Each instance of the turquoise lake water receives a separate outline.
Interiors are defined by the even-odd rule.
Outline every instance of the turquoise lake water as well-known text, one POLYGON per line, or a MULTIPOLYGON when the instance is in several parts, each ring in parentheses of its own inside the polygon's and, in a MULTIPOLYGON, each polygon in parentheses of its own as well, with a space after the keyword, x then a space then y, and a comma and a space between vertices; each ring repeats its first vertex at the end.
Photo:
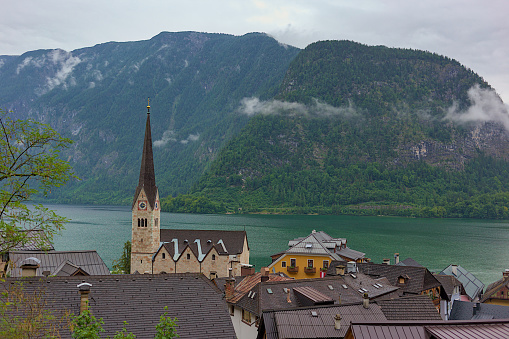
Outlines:
MULTIPOLYGON (((161 228, 199 229, 246 230, 250 249, 250 261, 258 269, 271 263, 270 255, 287 249, 288 240, 308 235, 312 230, 323 231, 334 237, 346 238, 350 248, 363 252, 375 262, 380 263, 385 258, 391 258, 394 264, 394 253, 399 252, 401 260, 410 257, 433 271, 439 272, 450 264, 457 264, 464 267, 486 284, 493 282, 502 277, 502 271, 509 267, 509 222, 465 219, 424 219, 389 217, 316 216, 232 215, 204 215, 161 213, 161 228)), ((96 250, 110 268, 113 260, 120 257, 123 245, 131 236, 131 212, 128 206, 100 206, 46 205, 71 220, 60 236, 55 237, 54 241, 56 250, 96 250)))

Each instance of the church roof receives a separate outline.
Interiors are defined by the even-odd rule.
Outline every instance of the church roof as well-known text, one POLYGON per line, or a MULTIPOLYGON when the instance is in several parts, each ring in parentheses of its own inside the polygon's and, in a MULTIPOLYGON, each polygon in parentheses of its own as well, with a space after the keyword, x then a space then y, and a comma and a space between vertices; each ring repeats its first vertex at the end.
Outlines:
MULTIPOLYGON (((140 172, 139 179, 139 183, 136 189, 133 201, 132 207, 133 207, 142 189, 144 189, 149 203, 151 208, 154 209, 157 193, 157 187, 155 183, 155 176, 153 156, 150 121, 150 115, 149 111, 148 111, 147 116, 145 134, 140 172)), ((151 107, 147 106, 148 110, 151 107)))
POLYGON ((208 252, 214 247, 220 255, 237 255, 243 252, 244 241, 247 241, 246 235, 245 231, 206 230, 205 230, 165 229, 160 229, 160 240, 172 258, 176 261, 188 246, 191 250, 201 262, 208 252))

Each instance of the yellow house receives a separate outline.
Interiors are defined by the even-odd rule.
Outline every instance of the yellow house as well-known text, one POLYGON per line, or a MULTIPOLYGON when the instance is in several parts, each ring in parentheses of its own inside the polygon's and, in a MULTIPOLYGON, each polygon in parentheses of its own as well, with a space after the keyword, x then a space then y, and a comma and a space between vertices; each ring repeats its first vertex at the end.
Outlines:
POLYGON ((313 231, 309 236, 292 240, 289 243, 289 249, 284 252, 276 254, 272 256, 273 261, 268 269, 275 273, 282 272, 289 276, 298 279, 315 278, 324 277, 331 261, 336 260, 340 260, 364 262, 364 253, 353 250, 346 246, 346 239, 342 238, 333 238, 324 232, 319 232, 313 231))

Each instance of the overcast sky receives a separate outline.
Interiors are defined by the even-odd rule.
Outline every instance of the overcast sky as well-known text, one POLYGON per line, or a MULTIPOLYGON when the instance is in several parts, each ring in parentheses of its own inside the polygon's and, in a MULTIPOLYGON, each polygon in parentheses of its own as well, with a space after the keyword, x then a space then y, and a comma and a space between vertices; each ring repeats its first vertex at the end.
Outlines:
POLYGON ((505 102, 509 102, 509 1, 505 0, 325 0, 180 0, 0 0, 2 15, 0 22, 0 55, 18 55, 30 50, 60 48, 68 51, 110 41, 132 41, 148 39, 162 31, 187 31, 216 32, 240 35, 250 32, 266 32, 281 42, 302 48, 315 41, 331 39, 340 40, 347 39, 370 45, 379 45, 426 50, 454 58, 480 75, 493 86, 505 102))

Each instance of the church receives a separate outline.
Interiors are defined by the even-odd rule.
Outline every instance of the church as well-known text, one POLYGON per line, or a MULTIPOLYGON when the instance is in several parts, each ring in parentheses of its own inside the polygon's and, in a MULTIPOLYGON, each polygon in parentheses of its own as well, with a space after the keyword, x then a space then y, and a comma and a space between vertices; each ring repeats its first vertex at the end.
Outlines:
POLYGON ((168 273, 201 273, 211 279, 218 277, 240 276, 243 268, 249 267, 249 248, 245 231, 165 229, 160 229, 160 205, 158 189, 155 182, 155 178, 150 119, 150 104, 147 108, 147 117, 139 180, 134 196, 132 207, 131 273, 149 274, 168 273))

